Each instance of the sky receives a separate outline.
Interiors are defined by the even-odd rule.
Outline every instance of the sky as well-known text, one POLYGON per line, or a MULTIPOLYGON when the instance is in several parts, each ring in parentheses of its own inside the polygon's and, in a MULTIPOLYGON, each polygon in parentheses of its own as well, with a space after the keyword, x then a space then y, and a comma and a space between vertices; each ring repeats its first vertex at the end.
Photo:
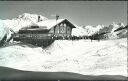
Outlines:
POLYGON ((0 19, 9 19, 16 18, 17 16, 22 14, 25 13, 37 14, 42 15, 50 19, 56 18, 52 15, 58 14, 60 17, 58 18, 65 18, 69 20, 71 22, 79 26, 86 25, 94 25, 92 26, 99 25, 108 25, 113 23, 114 22, 119 23, 121 22, 125 24, 126 26, 127 22, 127 2, 125 1, 0 1, 0 19))

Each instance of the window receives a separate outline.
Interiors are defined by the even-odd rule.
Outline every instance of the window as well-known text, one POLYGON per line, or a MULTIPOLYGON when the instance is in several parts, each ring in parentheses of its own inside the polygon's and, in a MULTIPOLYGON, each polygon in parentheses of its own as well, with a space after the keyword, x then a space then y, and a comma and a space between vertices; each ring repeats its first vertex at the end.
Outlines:
POLYGON ((59 33, 59 26, 58 26, 56 27, 55 28, 55 33, 59 33))
POLYGON ((71 29, 68 25, 67 29, 67 33, 70 33, 71 30, 69 29, 71 29))
POLYGON ((67 27, 67 31, 70 31, 70 27, 67 27))
POLYGON ((66 33, 66 27, 60 27, 60 33, 66 33))
POLYGON ((66 27, 66 24, 64 24, 64 27, 66 27))
POLYGON ((39 26, 31 26, 31 28, 39 28, 39 26))
POLYGON ((61 23, 60 26, 63 26, 65 24, 61 23))

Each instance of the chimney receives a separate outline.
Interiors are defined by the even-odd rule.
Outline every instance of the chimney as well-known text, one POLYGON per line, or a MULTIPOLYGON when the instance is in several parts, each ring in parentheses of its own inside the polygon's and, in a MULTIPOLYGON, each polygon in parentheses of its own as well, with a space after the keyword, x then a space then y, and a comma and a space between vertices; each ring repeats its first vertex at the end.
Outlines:
POLYGON ((38 23, 40 20, 40 16, 38 16, 38 23))

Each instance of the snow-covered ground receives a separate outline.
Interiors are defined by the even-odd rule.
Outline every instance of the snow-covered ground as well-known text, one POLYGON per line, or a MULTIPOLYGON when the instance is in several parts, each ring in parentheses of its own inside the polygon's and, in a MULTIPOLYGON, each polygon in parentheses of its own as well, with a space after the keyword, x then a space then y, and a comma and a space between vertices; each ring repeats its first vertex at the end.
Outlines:
MULTIPOLYGON (((91 42, 90 40, 77 40, 73 41, 67 40, 57 40, 49 46, 47 48, 43 49, 40 47, 38 47, 31 45, 21 43, 17 43, 11 42, 12 44, 7 45, 8 41, 11 37, 11 34, 18 31, 21 28, 32 25, 38 22, 38 17, 40 16, 40 21, 47 20, 47 18, 43 16, 40 15, 32 14, 25 13, 11 20, 0 20, 0 42, 1 44, 1 40, 6 46, 4 47, 0 47, 0 66, 4 66, 22 70, 35 71, 58 72, 73 72, 82 74, 87 75, 120 75, 127 76, 127 40, 126 38, 113 40, 105 40, 99 41, 101 42, 95 41, 91 42), (4 38, 4 43, 3 41, 4 38)), ((77 36, 81 36, 85 35, 89 36, 96 33, 100 30, 104 28, 106 26, 100 25, 96 26, 92 26, 78 27, 73 29, 72 34, 73 35, 77 36)), ((112 35, 116 35, 113 37, 117 37, 115 31, 113 34, 113 31, 119 28, 120 27, 124 27, 123 23, 117 24, 112 23, 114 24, 109 25, 112 26, 112 31, 111 30, 112 35)), ((122 32, 128 32, 125 30, 120 30, 122 31, 117 31, 117 35, 119 32, 122 36, 122 32)))
POLYGON ((82 74, 87 75, 120 75, 127 76, 127 39, 125 38, 121 39, 115 40, 107 40, 98 42, 98 41, 83 40, 72 41, 66 40, 57 40, 47 48, 43 49, 40 47, 24 44, 15 44, 5 47, 0 48, 0 66, 4 66, 22 70, 33 71, 52 72, 73 72, 82 74))

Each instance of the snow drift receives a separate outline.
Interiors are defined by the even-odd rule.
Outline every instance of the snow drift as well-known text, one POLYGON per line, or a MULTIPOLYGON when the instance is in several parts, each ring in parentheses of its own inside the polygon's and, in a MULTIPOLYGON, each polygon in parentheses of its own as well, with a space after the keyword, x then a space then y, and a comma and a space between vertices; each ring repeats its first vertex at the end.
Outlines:
POLYGON ((127 40, 126 38, 124 39, 113 40, 101 41, 100 42, 96 41, 90 42, 90 40, 85 40, 73 41, 65 40, 59 41, 61 40, 56 41, 50 46, 45 49, 39 48, 41 47, 37 47, 30 45, 24 44, 18 43, 20 44, 14 44, 7 47, 1 48, 0 49, 0 66, 4 66, 22 70, 33 71, 52 72, 73 72, 82 74, 87 75, 120 75, 127 76, 127 40))

